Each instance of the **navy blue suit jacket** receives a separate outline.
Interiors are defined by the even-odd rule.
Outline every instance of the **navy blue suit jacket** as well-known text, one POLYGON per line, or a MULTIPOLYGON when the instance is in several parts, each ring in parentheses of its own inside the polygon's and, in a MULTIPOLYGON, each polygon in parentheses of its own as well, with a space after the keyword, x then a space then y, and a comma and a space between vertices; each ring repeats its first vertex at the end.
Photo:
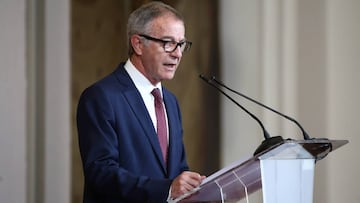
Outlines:
POLYGON ((148 202, 166 202, 172 180, 182 172, 188 169, 182 137, 183 133, 180 109, 177 100, 173 94, 163 87, 163 97, 167 112, 169 127, 169 139, 168 166, 164 165, 159 142, 149 114, 141 96, 124 67, 123 62, 115 71, 86 89, 81 95, 77 112, 77 121, 79 144, 85 178, 84 193, 84 202, 89 203, 99 202, 103 203, 148 202))

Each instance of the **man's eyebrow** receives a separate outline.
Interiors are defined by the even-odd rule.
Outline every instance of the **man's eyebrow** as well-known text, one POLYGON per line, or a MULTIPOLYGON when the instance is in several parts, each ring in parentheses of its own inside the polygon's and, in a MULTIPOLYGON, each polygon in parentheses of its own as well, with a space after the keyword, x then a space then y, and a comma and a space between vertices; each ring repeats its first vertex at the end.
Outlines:
MULTIPOLYGON (((177 41, 173 38, 175 37, 169 36, 164 36, 159 39, 168 39, 173 41, 177 41)), ((188 41, 186 40, 188 39, 184 38, 179 41, 179 42, 188 41)))
POLYGON ((167 40, 174 42, 181 43, 187 41, 187 40, 188 39, 184 38, 179 41, 177 41, 173 38, 175 37, 165 36, 160 39, 167 40))

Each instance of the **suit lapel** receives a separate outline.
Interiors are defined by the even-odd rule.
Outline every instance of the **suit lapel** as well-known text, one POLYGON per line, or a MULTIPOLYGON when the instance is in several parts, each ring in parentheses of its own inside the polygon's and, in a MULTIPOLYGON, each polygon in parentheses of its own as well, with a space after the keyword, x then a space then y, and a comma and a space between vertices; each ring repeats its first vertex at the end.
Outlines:
POLYGON ((150 143, 159 162, 162 166, 164 173, 166 173, 166 169, 165 165, 163 161, 162 154, 160 146, 155 129, 154 129, 152 121, 141 96, 136 87, 133 83, 130 77, 122 66, 115 72, 120 83, 125 87, 122 91, 129 105, 136 116, 144 131, 146 136, 150 143))

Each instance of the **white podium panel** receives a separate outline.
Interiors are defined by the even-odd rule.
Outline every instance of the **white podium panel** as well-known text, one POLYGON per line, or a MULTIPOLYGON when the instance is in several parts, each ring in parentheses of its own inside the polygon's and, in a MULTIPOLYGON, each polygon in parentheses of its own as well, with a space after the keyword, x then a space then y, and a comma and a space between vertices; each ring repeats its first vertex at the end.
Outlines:
POLYGON ((314 177, 315 159, 287 159, 279 160, 269 159, 267 160, 260 160, 262 182, 263 198, 263 203, 312 203, 313 197, 313 185, 314 177))

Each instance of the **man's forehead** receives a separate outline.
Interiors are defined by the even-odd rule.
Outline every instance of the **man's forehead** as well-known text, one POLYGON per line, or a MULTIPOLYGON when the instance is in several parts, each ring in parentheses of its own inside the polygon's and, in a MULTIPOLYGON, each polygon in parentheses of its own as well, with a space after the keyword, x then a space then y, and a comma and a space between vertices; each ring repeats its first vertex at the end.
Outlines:
POLYGON ((153 20, 150 25, 150 28, 152 32, 160 32, 163 34, 170 32, 169 34, 172 32, 177 32, 175 33, 184 32, 185 30, 185 29, 183 21, 179 20, 180 19, 172 18, 160 17, 153 20))

